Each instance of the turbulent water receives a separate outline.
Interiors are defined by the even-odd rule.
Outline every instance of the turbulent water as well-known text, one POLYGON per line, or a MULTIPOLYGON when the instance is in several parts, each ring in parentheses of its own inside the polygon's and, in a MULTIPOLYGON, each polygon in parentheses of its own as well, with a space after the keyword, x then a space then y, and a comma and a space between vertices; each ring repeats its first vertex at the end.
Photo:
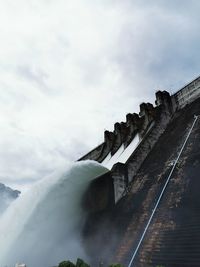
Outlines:
POLYGON ((90 181, 96 177, 108 171, 99 164, 91 161, 85 161, 72 164, 52 175, 43 179, 32 187, 30 190, 16 200, 0 218, 0 267, 7 265, 12 266, 17 262, 25 262, 28 267, 48 267, 56 265, 61 261, 65 259, 69 259, 74 260, 78 257, 86 258, 81 242, 81 231, 84 220, 84 212, 81 207, 81 199, 90 181))

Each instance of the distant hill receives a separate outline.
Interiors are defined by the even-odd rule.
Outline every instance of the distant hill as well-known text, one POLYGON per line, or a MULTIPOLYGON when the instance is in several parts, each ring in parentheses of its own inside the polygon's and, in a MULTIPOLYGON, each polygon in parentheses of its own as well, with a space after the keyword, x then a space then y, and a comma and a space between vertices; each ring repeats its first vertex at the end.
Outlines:
POLYGON ((21 192, 17 190, 14 190, 9 187, 6 186, 2 183, 0 183, 0 215, 2 214, 11 203, 14 200, 18 197, 21 192))

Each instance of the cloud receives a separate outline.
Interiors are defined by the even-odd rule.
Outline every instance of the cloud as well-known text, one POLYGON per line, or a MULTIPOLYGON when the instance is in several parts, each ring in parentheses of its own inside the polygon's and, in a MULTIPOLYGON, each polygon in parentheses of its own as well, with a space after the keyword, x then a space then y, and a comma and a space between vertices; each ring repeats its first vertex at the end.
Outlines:
POLYGON ((145 1, 116 1, 112 0, 102 1, 79 0, 75 1, 57 0, 18 1, 2 0, 0 14, 0 126, 0 143, 1 147, 0 158, 0 177, 9 183, 13 181, 20 186, 28 181, 37 180, 66 162, 76 159, 98 144, 103 141, 103 129, 113 129, 114 122, 125 120, 125 113, 138 111, 138 105, 143 101, 154 101, 154 91, 158 89, 169 89, 173 91, 180 88, 186 82, 198 75, 200 63, 199 46, 199 3, 195 1, 176 1, 170 2, 159 0, 152 3, 145 1))

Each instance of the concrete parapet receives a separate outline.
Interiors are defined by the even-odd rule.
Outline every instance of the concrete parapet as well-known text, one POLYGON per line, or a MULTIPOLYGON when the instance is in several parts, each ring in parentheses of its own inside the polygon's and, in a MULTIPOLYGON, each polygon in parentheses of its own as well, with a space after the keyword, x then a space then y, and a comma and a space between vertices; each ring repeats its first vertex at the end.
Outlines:
POLYGON ((98 161, 98 159, 102 153, 102 152, 104 148, 104 143, 101 144, 95 148, 79 159, 78 160, 78 161, 85 160, 89 160, 87 159, 98 161))
POLYGON ((103 147, 101 153, 98 158, 97 160, 98 162, 102 162, 104 159, 112 149, 113 145, 115 141, 115 134, 113 132, 109 131, 105 131, 104 134, 104 140, 103 147))
POLYGON ((130 113, 126 115, 126 126, 128 130, 127 133, 124 143, 125 148, 129 145, 132 140, 141 127, 142 122, 138 114, 134 113, 132 114, 130 113))
POLYGON ((120 125, 120 131, 121 135, 122 143, 125 143, 126 142, 127 136, 129 132, 129 128, 125 122, 121 122, 120 125))
POLYGON ((197 78, 185 86, 177 92, 176 93, 172 95, 172 99, 175 104, 177 109, 181 109, 188 104, 192 103, 193 101, 199 97, 200 97, 200 77, 197 78))
POLYGON ((170 95, 167 91, 157 91, 156 94, 156 100, 155 102, 157 106, 162 105, 164 105, 166 109, 170 114, 174 112, 176 109, 175 103, 172 101, 172 97, 170 95))
POLYGON ((148 103, 144 103, 140 104, 140 111, 139 115, 140 115, 142 121, 141 126, 139 130, 140 137, 142 138, 144 135, 147 129, 151 122, 155 119, 156 113, 155 109, 152 104, 148 103))
POLYGON ((123 141, 122 138, 123 140, 122 135, 122 129, 121 124, 117 122, 116 124, 115 122, 114 129, 114 134, 115 138, 111 151, 111 155, 114 155, 121 145, 123 141))
POLYGON ((166 128, 171 119, 171 114, 167 111, 165 106, 162 104, 154 109, 154 120, 151 121, 152 125, 151 128, 149 124, 149 129, 143 137, 142 141, 132 154, 126 163, 122 165, 118 165, 119 163, 113 166, 113 168, 111 171, 111 175, 113 179, 115 196, 115 203, 122 197, 127 186, 133 179, 142 164, 156 143, 166 128))
MULTIPOLYGON (((162 113, 158 115, 160 115, 155 122, 154 126, 150 129, 147 135, 145 136, 140 144, 126 163, 128 172, 128 178, 129 182, 131 182, 134 176, 139 169, 141 165, 158 140, 159 138, 165 130, 167 125, 172 117, 170 115, 166 116, 165 112, 162 113)), ((163 106, 159 108, 164 111, 165 110, 163 106)))
POLYGON ((126 114, 126 122, 115 123, 113 132, 105 131, 104 136, 104 142, 99 146, 80 159, 82 160, 87 159, 91 159, 102 162, 108 154, 114 155, 123 143, 125 148, 129 145, 137 133, 141 140, 139 144, 125 164, 118 163, 113 166, 110 176, 113 179, 115 203, 122 197, 124 191, 129 183, 133 180, 135 175, 146 158, 166 128, 176 110, 181 108, 188 103, 194 100, 195 98, 200 97, 200 77, 172 96, 166 91, 157 91, 156 96, 155 107, 150 103, 142 103, 140 106, 140 110, 139 114, 133 113, 126 114))
POLYGON ((123 143, 125 148, 128 146, 135 136, 137 134, 139 134, 141 141, 139 145, 132 154, 128 160, 125 164, 119 163, 115 164, 111 170, 110 177, 112 177, 114 188, 114 193, 115 203, 122 197, 125 190, 128 185, 132 180, 134 176, 158 139, 165 129, 173 113, 172 101, 170 96, 168 92, 164 91, 158 91, 156 94, 156 108, 150 103, 142 103, 140 106, 140 110, 139 114, 134 113, 132 114, 130 113, 126 115, 126 122, 115 123, 113 132, 107 131, 104 132, 104 142, 99 146, 81 159, 92 159, 97 161, 102 162, 108 154, 114 155, 123 143))
POLYGON ((114 133, 110 131, 105 131, 104 134, 104 144, 105 142, 109 149, 111 149, 112 148, 115 137, 114 133))

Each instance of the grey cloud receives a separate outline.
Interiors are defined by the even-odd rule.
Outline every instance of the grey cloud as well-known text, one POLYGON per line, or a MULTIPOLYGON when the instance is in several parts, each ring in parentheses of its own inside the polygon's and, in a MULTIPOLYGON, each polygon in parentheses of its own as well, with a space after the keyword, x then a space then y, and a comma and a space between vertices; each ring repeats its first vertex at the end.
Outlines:
MULTIPOLYGON (((2 128, 0 132, 1 147, 0 158, 0 177, 11 183, 28 184, 44 176, 68 161, 75 160, 102 141, 104 128, 112 129, 115 121, 125 120, 125 113, 138 111, 138 105, 143 101, 154 101, 154 92, 158 89, 166 89, 177 90, 186 82, 198 75, 200 67, 200 60, 199 48, 200 40, 199 29, 200 21, 198 12, 200 5, 199 1, 170 1, 158 0, 153 2, 140 0, 134 1, 78 1, 78 10, 75 2, 51 1, 41 0, 36 4, 32 1, 28 4, 23 0, 22 4, 30 16, 24 21, 19 15, 22 9, 16 6, 16 11, 8 9, 8 17, 12 25, 13 17, 17 27, 8 27, 8 33, 1 33, 3 41, 0 45, 0 60, 1 64, 0 81, 0 97, 1 105, 0 116, 2 128), (16 36, 20 45, 14 48, 11 44, 16 36)), ((0 17, 0 22, 4 25, 3 12, 0 17)))
MULTIPOLYGON (((154 1, 154 3, 149 3, 142 1, 137 1, 138 6, 132 2, 133 19, 126 24, 122 30, 119 42, 122 49, 117 51, 116 59, 122 71, 131 84, 141 80, 146 81, 140 89, 142 94, 151 93, 154 86, 165 87, 169 90, 172 85, 174 91, 183 85, 184 79, 189 80, 198 74, 200 65, 199 60, 199 51, 200 36, 198 35, 199 29, 199 23, 195 23, 199 20, 199 14, 194 10, 198 10, 199 3, 196 1, 191 2, 183 1, 180 6, 180 1, 173 2, 165 1, 154 1), (140 23, 137 24, 138 28, 136 30, 134 16, 135 7, 139 7, 140 19, 140 23), (149 85, 149 91, 147 88, 149 85), (180 12, 178 7, 180 7, 180 12)), ((136 93, 132 91, 134 95, 136 93)))
POLYGON ((33 70, 30 66, 23 65, 19 65, 17 68, 17 71, 21 76, 26 78, 27 79, 31 80, 31 82, 35 82, 38 86, 46 87, 45 85, 45 81, 48 77, 48 75, 43 71, 39 69, 37 69, 33 70))

